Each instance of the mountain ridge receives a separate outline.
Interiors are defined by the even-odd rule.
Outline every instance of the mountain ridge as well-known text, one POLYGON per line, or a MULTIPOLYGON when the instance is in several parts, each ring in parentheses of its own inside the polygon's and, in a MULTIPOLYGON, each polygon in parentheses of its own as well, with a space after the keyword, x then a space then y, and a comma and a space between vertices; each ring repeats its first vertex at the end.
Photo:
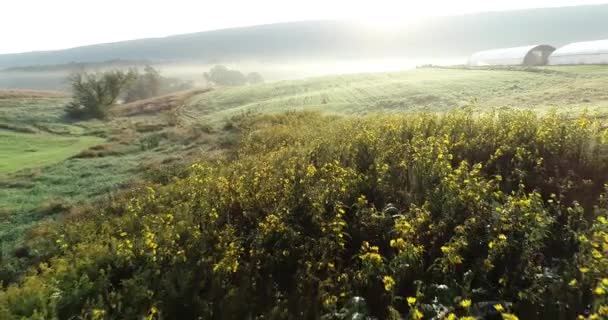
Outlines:
POLYGON ((0 68, 91 62, 101 62, 109 60, 150 60, 162 62, 203 62, 207 63, 246 60, 260 60, 328 58, 411 57, 443 57, 468 55, 474 51, 492 48, 524 45, 534 43, 546 43, 558 46, 573 42, 608 38, 608 28, 603 27, 608 17, 608 4, 481 13, 453 16, 433 17, 417 24, 412 23, 391 33, 381 34, 352 21, 324 20, 291 22, 231 28, 175 35, 98 44, 59 50, 6 54, 0 54, 0 68))

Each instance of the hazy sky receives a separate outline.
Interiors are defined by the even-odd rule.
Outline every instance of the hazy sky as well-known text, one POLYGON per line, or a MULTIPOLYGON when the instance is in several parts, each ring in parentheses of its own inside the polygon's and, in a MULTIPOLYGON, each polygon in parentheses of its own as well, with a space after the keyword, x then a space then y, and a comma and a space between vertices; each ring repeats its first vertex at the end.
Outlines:
POLYGON ((0 53, 58 49, 91 44, 149 37, 156 37, 231 27, 293 21, 324 19, 365 19, 381 25, 402 19, 433 15, 446 15, 475 12, 604 3, 608 1, 578 0, 424 0, 420 1, 406 0, 373 0, 369 1, 349 0, 196 0, 2 0, 0 7, 0 53))

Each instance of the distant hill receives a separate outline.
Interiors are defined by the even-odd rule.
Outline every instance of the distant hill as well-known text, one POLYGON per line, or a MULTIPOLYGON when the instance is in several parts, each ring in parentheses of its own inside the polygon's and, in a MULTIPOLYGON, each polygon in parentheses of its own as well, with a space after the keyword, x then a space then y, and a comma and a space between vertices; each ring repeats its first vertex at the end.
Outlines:
POLYGON ((25 66, 16 66, 5 68, 1 71, 8 72, 50 72, 70 70, 71 71, 76 71, 84 69, 93 69, 116 68, 143 67, 147 65, 153 65, 156 61, 146 60, 127 60, 120 59, 116 60, 97 61, 87 62, 84 61, 80 62, 73 62, 58 64, 31 65, 25 66))
POLYGON ((284 59, 396 57, 418 58, 423 57, 450 57, 467 55, 477 50, 540 43, 545 43, 559 46, 570 42, 608 38, 608 5, 595 5, 557 8, 485 13, 433 18, 417 23, 412 23, 407 27, 389 34, 380 35, 353 22, 337 21, 314 21, 277 24, 212 31, 159 38, 144 39, 86 46, 63 50, 0 55, 0 68, 106 61, 111 60, 148 60, 162 62, 185 62, 192 61, 210 63, 248 59, 262 61, 284 59))

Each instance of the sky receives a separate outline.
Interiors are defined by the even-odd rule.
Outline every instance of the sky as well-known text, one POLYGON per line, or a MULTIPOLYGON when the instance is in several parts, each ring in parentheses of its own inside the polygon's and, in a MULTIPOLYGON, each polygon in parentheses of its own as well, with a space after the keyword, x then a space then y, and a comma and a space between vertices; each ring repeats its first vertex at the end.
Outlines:
POLYGON ((311 20, 346 19, 362 20, 385 28, 398 21, 417 19, 428 16, 449 15, 480 12, 607 3, 608 1, 580 0, 426 0, 422 1, 404 0, 374 0, 368 1, 348 0, 182 0, 3 0, 0 4, 0 54, 44 50, 54 50, 92 44, 151 37, 156 37, 226 28, 283 22, 311 20))

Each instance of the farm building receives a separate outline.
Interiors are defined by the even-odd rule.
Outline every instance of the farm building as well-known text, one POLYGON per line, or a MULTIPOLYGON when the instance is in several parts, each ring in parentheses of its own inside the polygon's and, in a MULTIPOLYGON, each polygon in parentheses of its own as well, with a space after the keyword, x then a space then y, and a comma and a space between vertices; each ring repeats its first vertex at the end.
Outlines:
POLYGON ((608 64, 608 40, 600 40, 598 41, 581 42, 569 44, 556 50, 549 58, 549 65, 564 65, 587 64, 608 64))
POLYGON ((474 66, 490 66, 513 65, 523 65, 530 66, 547 65, 548 58, 555 49, 553 46, 547 45, 532 45, 528 46, 510 48, 498 49, 478 52, 472 55, 469 60, 469 65, 474 66))

